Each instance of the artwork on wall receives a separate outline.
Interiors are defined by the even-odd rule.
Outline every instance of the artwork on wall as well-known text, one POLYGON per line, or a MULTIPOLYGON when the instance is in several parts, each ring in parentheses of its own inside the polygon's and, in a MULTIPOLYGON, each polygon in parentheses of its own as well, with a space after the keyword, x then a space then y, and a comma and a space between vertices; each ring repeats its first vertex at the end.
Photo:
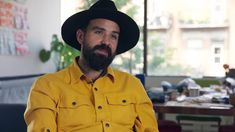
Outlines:
POLYGON ((24 55, 29 53, 27 42, 28 31, 29 27, 28 20, 28 11, 25 5, 26 1, 27 0, 0 0, 0 55, 24 55))

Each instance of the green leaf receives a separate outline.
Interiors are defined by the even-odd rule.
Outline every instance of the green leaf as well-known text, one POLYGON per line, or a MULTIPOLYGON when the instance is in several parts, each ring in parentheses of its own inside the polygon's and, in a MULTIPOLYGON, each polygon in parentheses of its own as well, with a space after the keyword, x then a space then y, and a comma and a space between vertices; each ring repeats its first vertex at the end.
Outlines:
POLYGON ((48 61, 50 59, 51 53, 51 52, 44 49, 40 50, 39 56, 40 60, 44 63, 48 61))

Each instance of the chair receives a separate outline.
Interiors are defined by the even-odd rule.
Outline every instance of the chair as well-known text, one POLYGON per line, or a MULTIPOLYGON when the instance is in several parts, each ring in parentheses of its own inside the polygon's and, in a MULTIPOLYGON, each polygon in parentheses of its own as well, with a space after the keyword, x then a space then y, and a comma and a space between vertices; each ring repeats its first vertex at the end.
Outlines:
POLYGON ((22 104, 0 104, 0 131, 3 132, 26 132, 27 130, 27 126, 24 120, 24 119, 23 115, 26 108, 26 106, 22 104))
POLYGON ((219 127, 219 132, 234 132, 235 130, 235 125, 224 125, 219 127))
POLYGON ((144 87, 145 85, 145 75, 143 74, 136 74, 135 76, 139 79, 140 79, 141 82, 144 87))
POLYGON ((174 121, 166 120, 158 120, 158 126, 159 132, 181 132, 181 126, 175 122, 174 121))
MULTIPOLYGON (((176 122, 168 120, 158 120, 158 124, 159 132, 181 132, 181 126, 176 123, 176 122)), ((144 87, 145 85, 145 75, 143 74, 136 74, 138 75, 134 75, 139 79, 140 79, 140 80, 144 87)), ((149 96, 151 100, 152 101, 154 102, 153 98, 151 98, 152 97, 156 95, 154 94, 158 94, 155 92, 153 92, 149 91, 148 93, 148 97, 149 96), (152 94, 153 96, 151 96, 152 94)), ((154 99, 155 99, 159 101, 159 100, 163 101, 161 100, 165 99, 161 97, 165 97, 159 94, 158 95, 160 96, 155 98, 154 99)))
POLYGON ((235 69, 233 67, 232 69, 228 69, 230 70, 226 73, 226 77, 230 77, 235 79, 235 69))

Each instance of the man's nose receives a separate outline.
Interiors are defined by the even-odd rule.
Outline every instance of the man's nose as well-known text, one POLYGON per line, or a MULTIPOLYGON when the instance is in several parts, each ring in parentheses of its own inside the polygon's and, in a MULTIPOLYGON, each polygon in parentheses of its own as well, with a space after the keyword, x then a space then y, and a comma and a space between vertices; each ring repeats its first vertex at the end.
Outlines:
POLYGON ((109 36, 110 35, 104 35, 102 39, 102 43, 109 46, 111 44, 111 40, 109 36))

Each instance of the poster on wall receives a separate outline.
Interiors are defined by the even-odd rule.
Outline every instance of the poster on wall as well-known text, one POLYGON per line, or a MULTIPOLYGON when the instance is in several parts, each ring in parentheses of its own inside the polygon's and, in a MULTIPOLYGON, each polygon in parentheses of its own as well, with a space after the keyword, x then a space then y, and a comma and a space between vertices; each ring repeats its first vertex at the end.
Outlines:
POLYGON ((28 31, 29 27, 28 20, 27 15, 28 17, 28 11, 25 5, 25 4, 27 0, 0 0, 0 55, 24 55, 29 53, 27 42, 28 31))

